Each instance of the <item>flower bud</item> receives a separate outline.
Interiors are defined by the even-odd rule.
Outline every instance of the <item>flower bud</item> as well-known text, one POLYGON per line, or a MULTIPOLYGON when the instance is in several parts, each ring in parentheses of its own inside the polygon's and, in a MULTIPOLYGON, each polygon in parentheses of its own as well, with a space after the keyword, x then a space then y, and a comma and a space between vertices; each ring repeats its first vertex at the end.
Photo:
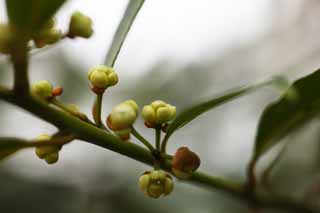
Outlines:
POLYGON ((116 85, 118 81, 118 76, 114 70, 110 67, 105 66, 101 65, 102 66, 98 66, 91 69, 88 74, 88 78, 93 86, 94 87, 102 89, 106 89, 108 87, 116 85))
POLYGON ((152 106, 148 105, 146 106, 144 106, 142 112, 142 117, 144 118, 145 122, 150 123, 155 123, 156 121, 156 113, 152 106))
POLYGON ((41 29, 32 36, 36 47, 39 48, 41 48, 47 45, 56 43, 57 42, 62 38, 62 33, 61 31, 54 28, 55 26, 55 20, 52 18, 44 24, 41 29))
POLYGON ((137 118, 138 105, 132 100, 128 100, 122 103, 121 103, 115 107, 114 107, 107 120, 107 124, 111 130, 121 130, 130 128, 133 124, 137 118))
POLYGON ((92 22, 91 18, 85 15, 78 11, 72 14, 69 26, 69 31, 68 35, 70 38, 79 37, 88 38, 92 36, 93 32, 92 26, 92 22))
POLYGON ((45 80, 42 80, 37 82, 32 85, 31 92, 33 95, 43 99, 47 99, 52 97, 53 88, 51 83, 45 80))
MULTIPOLYGON (((40 146, 35 148, 35 152, 37 156, 41 159, 45 159, 47 162, 47 158, 52 159, 52 156, 55 156, 50 154, 57 153, 58 153, 60 149, 58 146, 54 145, 50 146, 50 145, 47 146, 40 146)), ((47 142, 52 138, 48 135, 44 134, 39 136, 35 139, 35 141, 40 143, 43 142, 47 142)))
POLYGON ((173 106, 164 102, 165 101, 163 101, 158 100, 153 102, 149 105, 144 106, 143 110, 142 111, 142 115, 144 119, 147 126, 150 127, 161 126, 172 120, 176 115, 176 107, 173 106))
POLYGON ((139 107, 135 101, 131 100, 127 100, 122 103, 127 104, 131 106, 134 110, 137 115, 138 115, 139 107))
POLYGON ((166 107, 162 107, 158 108, 156 116, 157 118, 157 123, 166 123, 168 122, 175 117, 176 113, 176 107, 170 106, 172 105, 167 105, 166 107))
POLYGON ((50 154, 49 154, 44 157, 45 161, 49 164, 53 164, 57 162, 59 158, 59 154, 58 152, 54 152, 50 154))
POLYGON ((126 128, 128 129, 114 130, 114 133, 119 136, 122 140, 126 140, 130 139, 131 128, 126 128))
POLYGON ((60 30, 54 29, 53 28, 51 29, 44 30, 38 33, 33 39, 35 44, 37 48, 41 48, 47 45, 53 44, 59 41, 62 37, 62 33, 60 30))
POLYGON ((155 170, 151 172, 149 171, 145 172, 139 179, 139 186, 141 190, 145 195, 150 197, 153 198, 158 198, 163 195, 164 196, 168 195, 169 194, 173 191, 174 185, 173 186, 173 181, 170 175, 169 175, 165 172, 161 170, 155 170))
POLYGON ((0 23, 0 53, 2 53, 7 54, 11 52, 11 50, 13 42, 13 34, 11 28, 8 24, 4 24, 0 23))
POLYGON ((201 162, 199 158, 195 153, 191 151, 186 147, 180 147, 176 152, 173 158, 172 165, 172 171, 178 178, 185 179, 191 177, 192 173, 199 168, 201 162))

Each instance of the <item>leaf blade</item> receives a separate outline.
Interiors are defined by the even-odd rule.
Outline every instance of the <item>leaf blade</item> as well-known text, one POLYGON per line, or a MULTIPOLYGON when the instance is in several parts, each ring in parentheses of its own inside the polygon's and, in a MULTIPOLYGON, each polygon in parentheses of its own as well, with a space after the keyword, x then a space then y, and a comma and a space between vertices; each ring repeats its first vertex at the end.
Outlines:
POLYGON ((202 114, 212 109, 241 96, 247 94, 256 90, 266 85, 273 83, 274 79, 268 81, 257 84, 250 86, 234 89, 223 94, 210 100, 196 105, 189 108, 185 110, 177 116, 175 120, 170 124, 169 125, 167 129, 166 137, 169 138, 176 130, 181 128, 202 114))
POLYGON ((135 19, 143 5, 145 0, 130 0, 126 8, 126 9, 114 36, 112 42, 105 59, 105 65, 112 67, 113 67, 116 60, 125 40, 128 34, 135 19))
POLYGON ((316 91, 320 91, 320 70, 318 70, 313 73, 294 82, 279 100, 268 105, 262 114, 258 126, 258 130, 256 136, 254 152, 254 158, 258 159, 260 157, 275 145, 283 138, 291 132, 298 128, 313 118, 319 113, 320 105, 320 95, 317 95, 316 91))
POLYGON ((42 25, 46 23, 50 17, 52 17, 55 13, 67 0, 52 0, 48 1, 40 0, 6 0, 7 11, 10 23, 19 31, 29 34, 39 29, 42 25))

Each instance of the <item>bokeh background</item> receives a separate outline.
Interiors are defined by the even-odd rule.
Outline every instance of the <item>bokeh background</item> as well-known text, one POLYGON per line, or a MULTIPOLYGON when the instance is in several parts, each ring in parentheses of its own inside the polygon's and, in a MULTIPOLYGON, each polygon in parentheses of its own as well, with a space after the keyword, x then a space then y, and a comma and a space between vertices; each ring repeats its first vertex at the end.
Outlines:
MULTIPOLYGON (((170 0, 147 0, 138 16, 120 54, 115 66, 121 82, 106 93, 103 108, 103 117, 107 116, 113 106, 126 99, 134 99, 142 106, 156 99, 162 99, 177 106, 179 111, 192 104, 214 96, 228 89, 266 79, 275 75, 283 75, 292 80, 312 72, 319 67, 320 61, 320 0, 223 0, 174 1, 170 0)), ((147 198, 138 190, 137 179, 148 167, 120 155, 79 141, 62 148, 59 163, 50 166, 36 157, 33 150, 21 151, 0 164, 0 212, 57 213, 151 212, 155 213, 166 212, 250 212, 247 206, 223 193, 177 182, 175 191, 171 196, 155 200, 147 198)), ((94 98, 86 78, 86 73, 90 67, 103 63, 110 42, 128 1, 124 0, 69 0, 56 16, 58 26, 66 32, 71 13, 77 9, 89 15, 94 21, 95 35, 90 39, 65 40, 54 47, 32 56, 30 74, 32 81, 47 79, 64 88, 62 101, 79 105, 82 111, 89 114, 94 98)), ((241 182, 245 181, 245 169, 252 152, 254 138, 259 117, 264 107, 279 96, 280 92, 274 89, 266 88, 222 106, 200 117, 173 136, 168 148, 172 154, 179 146, 186 145, 201 156, 202 161, 201 170, 219 176, 241 182)), ((319 123, 314 121, 287 138, 263 159, 259 165, 259 171, 263 170, 286 142, 291 144, 274 170, 271 181, 272 190, 319 204, 319 194, 313 186, 320 181, 320 164, 319 123), (316 195, 306 196, 312 192, 316 195)), ((4 136, 16 136, 30 139, 44 133, 54 133, 56 128, 4 102, 0 102, 0 134, 4 136)), ((0 56, 0 83, 11 86, 12 70, 7 58, 0 56)), ((154 138, 152 130, 144 128, 140 118, 136 127, 150 139, 154 138)), ((7 21, 4 0, 0 0, 0 22, 7 21)))

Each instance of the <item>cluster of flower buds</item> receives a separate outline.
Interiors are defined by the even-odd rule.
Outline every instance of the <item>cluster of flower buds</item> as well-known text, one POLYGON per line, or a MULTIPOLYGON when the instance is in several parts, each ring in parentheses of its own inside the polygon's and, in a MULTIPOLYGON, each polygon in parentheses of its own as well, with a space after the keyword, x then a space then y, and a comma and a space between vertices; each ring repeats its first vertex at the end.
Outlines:
POLYGON ((107 119, 107 123, 108 127, 114 131, 120 138, 124 140, 128 140, 130 138, 131 128, 133 124, 136 120, 138 115, 138 106, 136 102, 132 100, 127 100, 114 107, 107 119))
POLYGON ((114 69, 110 67, 102 65, 101 65, 91 69, 88 73, 88 78, 90 81, 92 85, 92 89, 95 93, 99 94, 104 92, 106 88, 116 85, 118 82, 118 76, 114 69))
POLYGON ((42 29, 37 32, 33 35, 33 40, 37 48, 41 48, 47 45, 53 44, 57 42, 62 38, 62 34, 61 30, 57 30, 55 27, 55 20, 53 19, 49 19, 49 20, 42 28, 42 29))
POLYGON ((191 151, 186 147, 180 147, 176 152, 173 158, 172 165, 172 171, 175 175, 177 177, 181 179, 186 179, 191 177, 192 173, 198 169, 201 163, 200 159, 195 153, 191 151))
POLYGON ((144 106, 142 111, 142 115, 145 121, 145 125, 148 127, 153 128, 158 127, 162 127, 165 125, 170 121, 176 116, 176 107, 166 103, 166 102, 159 100, 153 102, 149 105, 144 106))
POLYGON ((166 196, 170 194, 173 191, 174 185, 173 181, 171 176, 165 172, 161 170, 155 170, 153 171, 146 171, 139 179, 139 184, 140 188, 145 195, 152 198, 159 198, 161 195, 166 196))
POLYGON ((53 88, 52 84, 49 81, 45 80, 41 80, 39 81, 38 81, 33 84, 32 83, 31 91, 32 95, 45 100, 49 100, 54 97, 61 95, 63 91, 64 90, 60 87, 53 88))
MULTIPOLYGON (((40 146, 35 148, 35 152, 36 154, 40 159, 44 159, 48 164, 52 164, 57 162, 59 158, 59 151, 62 148, 56 145, 49 145, 47 146, 40 146)), ((51 137, 48 135, 44 134, 39 136, 35 139, 35 141, 40 143, 42 142, 46 142, 50 141, 51 137)))
POLYGON ((92 22, 91 18, 78 11, 77 11, 72 14, 70 22, 69 27, 68 37, 71 38, 80 37, 85 38, 89 38, 92 36, 93 32, 92 26, 92 22))
POLYGON ((9 54, 11 51, 12 46, 13 42, 13 34, 10 25, 6 24, 0 23, 0 53, 7 54, 9 54))

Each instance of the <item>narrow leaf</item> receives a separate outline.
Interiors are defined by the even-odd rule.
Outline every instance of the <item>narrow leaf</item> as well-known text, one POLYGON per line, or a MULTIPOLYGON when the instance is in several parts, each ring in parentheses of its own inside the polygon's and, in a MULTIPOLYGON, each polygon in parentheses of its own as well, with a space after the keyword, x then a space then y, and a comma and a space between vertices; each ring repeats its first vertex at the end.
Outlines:
POLYGON ((202 114, 208 111, 225 103, 248 93, 256 90, 263 86, 273 83, 274 79, 269 81, 268 81, 258 84, 251 86, 234 89, 210 100, 203 103, 198 104, 187 109, 178 115, 174 121, 169 125, 167 129, 167 133, 166 138, 170 137, 176 130, 184 126, 202 114))
POLYGON ((47 22, 49 18, 53 16, 57 10, 61 7, 66 0, 6 0, 7 11, 9 18, 11 24, 17 29, 22 32, 31 33, 39 29, 43 24, 47 22))
POLYGON ((145 0, 129 0, 129 2, 125 12, 119 25, 114 36, 112 41, 111 46, 108 52, 105 60, 105 64, 108 66, 114 66, 114 64, 126 37, 135 19, 135 18, 143 5, 144 1, 145 0))
POLYGON ((255 144, 255 158, 257 159, 266 152, 288 134, 308 121, 313 118, 319 113, 320 107, 320 70, 318 70, 312 74, 298 80, 294 84, 290 86, 281 98, 277 101, 267 106, 262 115, 259 122, 255 144))

